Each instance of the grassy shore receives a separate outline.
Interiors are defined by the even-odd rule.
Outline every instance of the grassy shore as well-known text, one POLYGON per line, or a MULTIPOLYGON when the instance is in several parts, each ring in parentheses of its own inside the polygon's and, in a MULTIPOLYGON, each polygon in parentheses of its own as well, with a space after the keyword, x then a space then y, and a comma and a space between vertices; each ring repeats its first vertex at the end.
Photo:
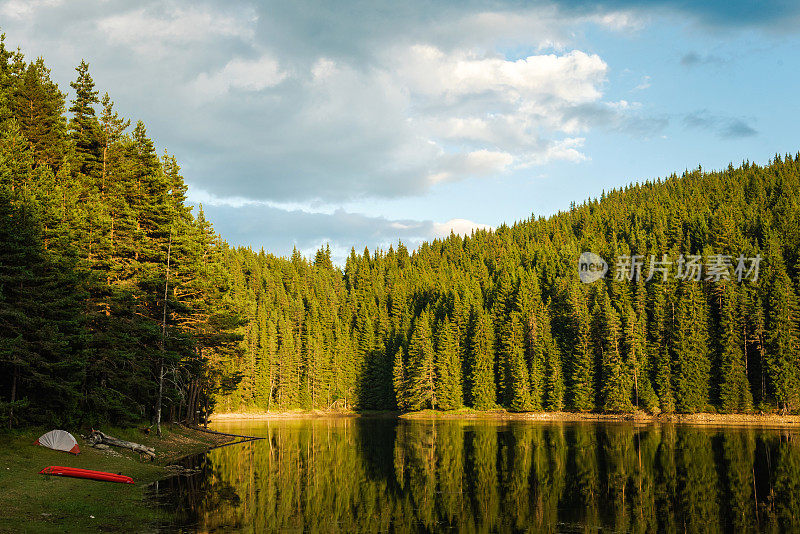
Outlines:
POLYGON ((153 434, 147 435, 137 429, 100 429, 110 435, 156 448, 156 459, 153 463, 141 460, 138 454, 122 449, 99 450, 91 447, 73 431, 82 452, 77 456, 33 445, 34 441, 43 433, 43 429, 0 433, 0 532, 145 532, 153 530, 160 512, 146 502, 145 493, 149 484, 170 474, 164 467, 184 456, 205 450, 211 446, 229 441, 228 437, 212 435, 180 427, 165 427, 161 438, 153 434), (120 473, 133 477, 135 484, 131 485, 37 474, 41 469, 50 465, 57 465, 120 473))
POLYGON ((644 412, 628 413, 534 412, 511 412, 501 409, 480 411, 468 408, 450 411, 426 410, 401 414, 397 412, 371 412, 304 410, 300 409, 276 412, 266 412, 250 411, 214 414, 213 419, 217 421, 288 419, 298 418, 387 416, 394 416, 406 419, 486 419, 548 421, 602 421, 607 422, 626 421, 640 423, 669 423, 724 426, 728 425, 741 426, 800 427, 800 415, 760 414, 720 414, 712 413, 678 414, 677 413, 653 415, 644 412))
POLYGON ((210 421, 244 420, 252 419, 252 420, 308 418, 325 417, 358 417, 376 415, 383 415, 398 416, 399 412, 370 411, 358 412, 350 410, 319 410, 291 409, 293 410, 275 411, 245 411, 222 413, 214 413, 210 421))

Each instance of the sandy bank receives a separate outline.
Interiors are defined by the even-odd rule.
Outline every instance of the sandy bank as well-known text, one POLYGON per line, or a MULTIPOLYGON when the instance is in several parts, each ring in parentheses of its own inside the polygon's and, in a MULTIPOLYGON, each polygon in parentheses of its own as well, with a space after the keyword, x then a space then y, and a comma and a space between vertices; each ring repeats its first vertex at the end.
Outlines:
MULTIPOLYGON (((279 412, 275 411, 271 412, 246 412, 216 413, 212 414, 211 421, 215 422, 241 420, 263 420, 286 419, 320 418, 343 417, 359 417, 375 415, 371 413, 361 413, 350 411, 298 410, 291 410, 279 412)), ((390 411, 385 413, 394 416, 399 415, 390 411)))

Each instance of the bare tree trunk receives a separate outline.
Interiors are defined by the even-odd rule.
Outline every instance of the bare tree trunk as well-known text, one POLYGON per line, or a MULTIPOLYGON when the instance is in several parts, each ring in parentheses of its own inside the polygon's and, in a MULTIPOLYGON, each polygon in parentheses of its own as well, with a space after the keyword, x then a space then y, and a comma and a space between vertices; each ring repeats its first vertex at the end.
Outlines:
POLYGON ((208 429, 208 399, 211 395, 211 391, 206 391, 206 396, 203 400, 203 426, 208 429))
POLYGON ((268 412, 271 411, 271 403, 274 391, 273 368, 274 363, 272 360, 272 356, 270 353, 270 365, 269 378, 269 382, 270 388, 269 386, 268 407, 268 412))
POLYGON ((197 424, 197 408, 198 390, 199 388, 197 379, 193 379, 191 383, 190 390, 190 396, 187 408, 187 422, 191 424, 197 424))
POLYGON ((15 364, 13 374, 11 394, 10 401, 11 399, 11 406, 9 410, 9 415, 8 428, 11 429, 13 421, 13 404, 16 400, 16 393, 19 371, 19 367, 15 364))
POLYGON ((168 287, 170 268, 171 245, 172 239, 172 229, 170 228, 167 259, 163 309, 161 347, 161 353, 159 371, 159 382, 157 399, 156 404, 156 430, 159 437, 162 435, 161 426, 161 418, 163 394, 163 387, 165 371, 164 366, 164 354, 165 348, 166 326, 168 287))
POLYGON ((192 409, 193 405, 194 385, 194 380, 190 380, 189 387, 188 395, 186 401, 186 410, 185 417, 183 421, 188 424, 192 424, 192 409))
POLYGON ((207 392, 204 401, 204 428, 208 429, 209 407, 209 400, 210 392, 207 392))
POLYGON ((192 405, 192 411, 191 418, 194 423, 197 424, 199 423, 199 403, 200 387, 199 380, 195 380, 194 387, 194 393, 192 405))
POLYGON ((108 142, 106 142, 103 151, 103 166, 102 170, 101 191, 103 194, 103 198, 105 198, 105 179, 106 175, 107 157, 108 142))

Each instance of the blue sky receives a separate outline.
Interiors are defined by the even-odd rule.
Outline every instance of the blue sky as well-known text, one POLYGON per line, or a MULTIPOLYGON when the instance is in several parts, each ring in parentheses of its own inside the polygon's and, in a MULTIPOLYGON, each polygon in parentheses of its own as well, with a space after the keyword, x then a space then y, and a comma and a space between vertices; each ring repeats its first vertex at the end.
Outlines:
POLYGON ((352 247, 386 247, 400 238, 411 246, 438 236, 552 213, 609 189, 698 166, 714 170, 746 159, 764 164, 773 154, 800 150, 800 106, 796 96, 800 83, 800 8, 785 2, 489 2, 239 2, 147 2, 134 5, 120 1, 11 0, 0 3, 0 25, 12 47, 18 44, 29 57, 44 56, 63 90, 74 76, 74 66, 86 58, 100 92, 108 91, 123 115, 144 120, 153 139, 180 160, 193 204, 200 204, 226 240, 287 256, 295 246, 306 254, 328 241, 340 260, 352 247))

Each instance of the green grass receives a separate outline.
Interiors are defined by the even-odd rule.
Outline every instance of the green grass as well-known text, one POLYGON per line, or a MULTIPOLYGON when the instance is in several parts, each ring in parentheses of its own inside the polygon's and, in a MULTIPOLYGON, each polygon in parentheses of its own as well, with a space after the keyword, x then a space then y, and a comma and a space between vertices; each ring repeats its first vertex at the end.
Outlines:
POLYGON ((155 447, 157 455, 155 462, 142 461, 136 452, 111 447, 116 454, 92 448, 73 431, 82 453, 76 456, 32 444, 46 430, 40 429, 0 433, 0 532, 139 532, 152 530, 162 513, 145 501, 145 493, 149 484, 168 475, 163 467, 186 455, 200 451, 220 442, 220 437, 176 427, 172 429, 165 428, 161 439, 154 435, 146 435, 137 429, 101 429, 109 435, 155 447), (57 465, 120 473, 133 477, 135 484, 123 484, 65 477, 40 475, 38 471, 50 465, 57 465))

